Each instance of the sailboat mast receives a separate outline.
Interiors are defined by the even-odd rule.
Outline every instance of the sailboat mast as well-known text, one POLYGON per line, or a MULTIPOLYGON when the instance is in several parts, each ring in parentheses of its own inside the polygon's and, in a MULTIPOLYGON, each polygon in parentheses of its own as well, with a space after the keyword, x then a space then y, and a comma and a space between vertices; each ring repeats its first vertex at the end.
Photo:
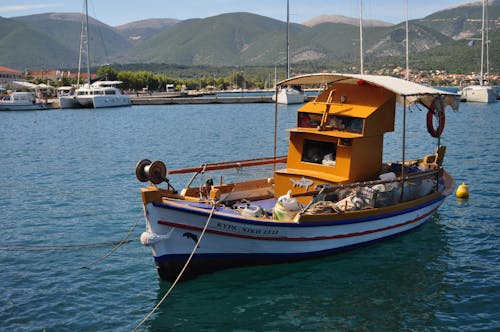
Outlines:
POLYGON ((489 42, 490 44, 489 35, 489 24, 488 5, 488 0, 486 0, 485 11, 485 33, 486 53, 486 66, 485 75, 488 76, 489 76, 490 71, 489 56, 489 42))
POLYGON ((89 27, 88 21, 89 14, 88 16, 88 2, 89 1, 85 0, 85 18, 86 22, 85 27, 86 47, 86 52, 87 70, 88 84, 90 88, 91 79, 90 72, 90 64, 89 45, 89 40, 88 25, 89 27))
POLYGON ((287 67, 286 78, 289 78, 290 74, 290 65, 289 46, 290 42, 289 37, 290 34, 289 29, 289 0, 287 0, 287 21, 286 40, 286 65, 287 67))
POLYGON ((80 86, 81 71, 82 57, 82 53, 84 40, 85 28, 85 14, 84 16, 85 10, 85 1, 84 3, 84 7, 82 10, 81 30, 80 35, 79 53, 78 64, 77 83, 77 88, 81 87, 80 86))
POLYGON ((359 24, 360 44, 360 74, 364 74, 363 52, 363 16, 362 9, 363 3, 362 5, 362 0, 359 0, 359 11, 360 9, 359 18, 359 24))
POLYGON ((407 81, 409 81, 410 77, 408 76, 410 75, 409 70, 409 15, 408 0, 406 0, 406 74, 405 76, 407 81))
POLYGON ((483 85, 484 73, 484 53, 485 33, 485 0, 482 0, 482 17, 481 36, 481 54, 480 83, 481 87, 483 85))

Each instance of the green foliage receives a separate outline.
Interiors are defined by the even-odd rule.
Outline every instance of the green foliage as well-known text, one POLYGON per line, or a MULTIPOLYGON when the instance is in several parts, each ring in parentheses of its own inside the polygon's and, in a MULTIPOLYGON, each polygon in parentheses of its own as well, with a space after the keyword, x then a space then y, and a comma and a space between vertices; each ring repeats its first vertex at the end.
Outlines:
POLYGON ((108 80, 116 80, 117 78, 117 74, 118 74, 114 68, 109 65, 106 65, 99 68, 96 73, 98 77, 105 77, 107 81, 108 80))

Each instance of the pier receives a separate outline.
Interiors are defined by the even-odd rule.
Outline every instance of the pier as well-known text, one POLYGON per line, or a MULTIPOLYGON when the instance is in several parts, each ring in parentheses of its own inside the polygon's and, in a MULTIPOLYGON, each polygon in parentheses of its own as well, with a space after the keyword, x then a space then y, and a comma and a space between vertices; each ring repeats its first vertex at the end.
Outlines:
MULTIPOLYGON (((217 96, 216 93, 195 93, 193 92, 188 94, 178 95, 155 94, 149 95, 145 94, 131 97, 132 105, 159 105, 182 104, 230 104, 253 103, 273 103, 272 95, 248 95, 248 93, 228 93, 230 96, 217 96)), ((307 95, 306 102, 315 98, 307 95)))
POLYGON ((155 97, 151 98, 147 97, 132 97, 132 105, 157 105, 180 104, 225 104, 248 103, 273 103, 272 96, 238 96, 226 97, 208 96, 203 97, 187 97, 161 98, 155 97))

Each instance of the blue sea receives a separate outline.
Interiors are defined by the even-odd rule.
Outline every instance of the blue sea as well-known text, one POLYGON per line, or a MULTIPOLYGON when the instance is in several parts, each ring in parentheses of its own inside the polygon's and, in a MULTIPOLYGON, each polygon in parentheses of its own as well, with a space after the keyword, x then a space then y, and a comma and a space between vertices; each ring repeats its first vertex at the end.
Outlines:
MULTIPOLYGON (((130 331, 145 317, 170 287, 170 283, 159 280, 150 249, 143 246, 137 240, 145 225, 141 212, 140 182, 135 179, 135 165, 140 159, 163 160, 169 169, 199 165, 203 163, 273 156, 274 104, 170 105, 88 110, 60 110, 21 112, 0 112, 0 227, 0 331, 130 331), (116 243, 124 239, 130 240, 117 249, 116 243)), ((421 227, 398 238, 334 256, 290 264, 241 268, 222 271, 178 284, 168 298, 139 330, 147 331, 500 331, 500 149, 500 106, 498 102, 490 105, 462 103, 458 112, 448 111, 441 143, 447 146, 444 166, 455 176, 457 183, 466 182, 470 191, 470 199, 462 201, 451 195, 432 219, 421 227)), ((413 109, 407 113, 407 160, 435 150, 436 141, 426 132, 425 111, 413 109)), ((279 106, 279 155, 287 152, 287 128, 294 126, 297 106, 279 106)), ((402 111, 397 110, 397 131, 386 135, 385 150, 389 159, 401 159, 402 111)), ((174 187, 183 188, 187 178, 171 176, 174 187)))

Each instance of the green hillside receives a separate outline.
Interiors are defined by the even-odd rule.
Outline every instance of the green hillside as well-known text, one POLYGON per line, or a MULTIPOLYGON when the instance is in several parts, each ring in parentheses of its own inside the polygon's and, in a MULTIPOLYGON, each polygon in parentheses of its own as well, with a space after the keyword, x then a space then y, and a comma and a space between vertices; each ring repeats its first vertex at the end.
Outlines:
MULTIPOLYGON (((96 66, 108 63, 119 65, 158 64, 189 66, 234 67, 262 66, 284 68, 286 60, 286 22, 250 13, 228 13, 202 19, 192 19, 178 22, 170 19, 145 20, 114 28, 91 18, 89 27, 91 63, 96 66), (130 41, 131 36, 141 36, 130 41)), ((0 65, 21 69, 71 69, 77 66, 81 24, 81 14, 71 13, 49 13, 0 20, 1 35, 0 40, 0 65)), ((478 37, 481 9, 479 2, 437 12, 422 19, 410 21, 410 56, 413 69, 442 69, 451 72, 469 72, 478 68, 479 44, 467 47, 468 38, 478 37)), ((354 70, 359 66, 359 27, 350 24, 329 22, 308 26, 297 24, 290 24, 290 56, 293 72, 298 73, 299 69, 354 70)), ((406 48, 405 42, 406 34, 404 22, 393 26, 363 28, 365 67, 373 69, 404 64, 406 48)), ((498 33, 497 28, 500 15, 500 0, 496 0, 489 8, 491 49, 490 54, 491 73, 498 73, 500 60, 498 33)))
POLYGON ((37 30, 11 19, 0 18, 0 31, 3 31, 0 35, 0 64, 5 66, 22 69, 42 69, 68 67, 74 65, 74 59, 77 59, 77 52, 71 49, 66 47, 42 31, 37 30))
MULTIPOLYGON (((445 10, 439 11, 419 20, 415 20, 416 23, 428 26, 445 35, 457 39, 461 39, 473 34, 477 34, 480 30, 481 26, 482 8, 479 1, 472 5, 468 4, 445 10)), ((490 1, 487 8, 487 12, 490 24, 490 28, 494 28, 496 22, 500 16, 500 0, 490 1)))
POLYGON ((146 62, 161 62, 191 65, 243 65, 240 59, 241 55, 254 43, 268 34, 279 29, 284 29, 282 22, 258 15, 246 13, 224 14, 204 19, 196 19, 188 20, 178 23, 167 30, 136 46, 122 57, 125 62, 129 59, 146 62))
POLYGON ((146 40, 159 33, 166 30, 174 25, 179 22, 179 20, 171 19, 147 19, 129 23, 115 27, 116 31, 117 31, 131 43, 136 44, 145 40, 146 40))
MULTIPOLYGON (((55 40, 62 45, 78 53, 80 43, 81 25, 82 15, 69 13, 48 13, 18 17, 15 18, 16 21, 24 23, 33 29, 43 32, 55 40)), ((89 18, 89 36, 90 42, 89 46, 91 57, 91 63, 105 63, 115 55, 128 49, 132 46, 127 39, 120 34, 113 28, 106 25, 94 19, 89 18)), ((78 57, 75 57, 70 63, 77 63, 78 57)))

